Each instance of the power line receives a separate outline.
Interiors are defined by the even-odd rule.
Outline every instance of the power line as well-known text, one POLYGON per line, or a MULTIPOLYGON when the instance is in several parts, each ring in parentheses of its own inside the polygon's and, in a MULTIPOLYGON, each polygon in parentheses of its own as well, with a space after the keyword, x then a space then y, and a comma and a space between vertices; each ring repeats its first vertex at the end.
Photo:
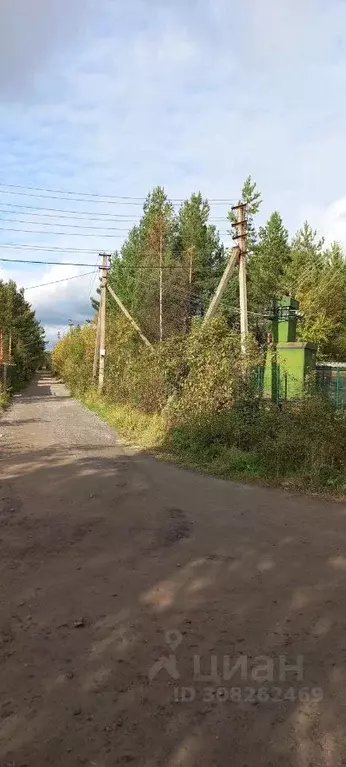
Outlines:
MULTIPOLYGON (((108 227, 89 226, 88 224, 82 225, 71 223, 61 223, 59 222, 58 226, 70 228, 86 229, 90 229, 105 232, 115 231, 128 232, 130 228, 108 227)), ((24 219, 18 218, 20 219, 10 219, 8 223, 23 223, 27 224, 31 222, 24 219)), ((38 222, 38 225, 49 226, 54 226, 56 222, 38 222)), ((0 218, 0 223, 1 223, 6 220, 0 218)), ((59 232, 54 232, 54 234, 59 234, 59 232)), ((20 229, 15 231, 21 231, 20 229)))
MULTIPOLYGON (((130 228, 108 227, 83 226, 72 224, 63 224, 58 224, 69 229, 80 229, 83 231, 62 231, 49 229, 45 230, 30 229, 30 230, 19 227, 0 227, 0 231, 24 233, 41 235, 64 236, 68 237, 72 236, 114 239, 123 239, 123 233, 128 235, 130 232, 130 228), (84 229, 90 229, 95 230, 99 233, 88 232, 84 229), (110 232, 116 232, 116 234, 110 234, 110 232)), ((231 237, 231 232, 219 232, 220 237, 231 237)), ((39 222, 40 225, 49 227, 55 225, 47 222, 39 222)), ((8 223, 18 223, 15 219, 8 223)), ((22 221, 22 223, 30 224, 30 221, 22 221)), ((0 223, 3 221, 0 217, 0 223)))
MULTIPOLYGON (((74 220, 85 220, 85 216, 90 221, 100 222, 104 218, 113 220, 117 219, 122 222, 128 221, 135 224, 141 222, 136 215, 127 215, 112 213, 96 213, 92 211, 64 210, 66 209, 30 206, 0 202, 0 209, 0 213, 13 216, 17 214, 17 210, 3 210, 1 207, 6 206, 6 208, 15 208, 29 212, 22 215, 31 216, 37 216, 47 218, 55 218, 62 219, 71 217, 74 220)), ((205 226, 208 226, 210 222, 222 222, 227 223, 227 217, 223 216, 211 216, 205 226)))
POLYGON ((35 289, 48 286, 67 281, 88 276, 92 273, 94 275, 98 273, 94 271, 90 272, 87 272, 82 274, 74 275, 73 276, 60 279, 45 283, 42 283, 37 285, 25 287, 24 290, 26 291, 35 289))
MULTIPOLYGON (((102 221, 103 218, 108 219, 118 219, 121 221, 129 221, 135 223, 139 223, 138 215, 128 215, 113 213, 109 213, 80 210, 69 210, 57 208, 52 208, 32 206, 10 203, 4 203, 0 202, 0 213, 12 215, 18 211, 7 210, 7 208, 12 208, 30 211, 30 213, 23 213, 23 215, 37 216, 51 218, 67 218, 70 216, 75 220, 83 220, 86 215, 90 221, 102 221), (1 209, 5 206, 6 210, 1 209)), ((213 222, 218 221, 227 223, 227 216, 211 216, 208 222, 213 222)))
POLYGON ((71 266, 79 267, 80 266, 90 267, 91 265, 90 263, 72 262, 47 261, 40 260, 18 259, 14 259, 4 258, 0 257, 0 262, 15 263, 31 264, 48 265, 71 266))
MULTIPOLYGON (((28 190, 55 194, 67 196, 76 195, 80 197, 103 199, 104 201, 109 200, 114 201, 118 200, 133 201, 141 203, 146 201, 147 197, 142 197, 118 195, 103 195, 96 193, 91 193, 67 190, 63 190, 41 187, 29 186, 17 184, 6 184, 0 183, 0 186, 5 193, 13 193, 11 192, 7 192, 2 188, 28 190)), ((211 198, 209 202, 221 204, 229 204, 235 201, 234 199, 222 198, 211 198)), ((186 198, 172 198, 171 202, 184 202, 186 198)))
MULTIPOLYGON (((101 239, 105 238, 110 239, 123 239, 123 234, 118 233, 114 234, 106 234, 111 229, 105 230, 99 230, 103 233, 84 232, 69 232, 54 230, 47 230, 27 229, 19 227, 15 228, 11 227, 0 227, 0 231, 18 233, 41 235, 63 236, 68 237, 72 236, 85 237, 91 237, 101 239)), ((231 236, 231 232, 219 232, 220 236, 225 237, 231 236)), ((129 234, 130 229, 115 229, 113 231, 122 232, 129 234)), ((45 225, 43 221, 40 225, 45 225)), ((89 227, 94 229, 99 227, 89 227)))
MULTIPOLYGON (((95 283, 95 279, 97 275, 97 271, 98 271, 97 269, 94 273, 90 283, 89 290, 89 299, 91 299, 91 294, 93 290, 95 283)), ((96 263, 95 268, 98 266, 96 263)))
MULTIPOLYGON (((70 216, 77 219, 83 219, 84 216, 93 217, 88 219, 98 221, 104 217, 108 219, 118 218, 122 220, 138 221, 138 217, 134 215, 127 215, 112 213, 108 213, 80 210, 82 211, 74 210, 69 210, 57 208, 51 208, 23 205, 12 203, 4 203, 0 202, 0 206, 6 206, 6 208, 13 208, 30 211, 32 212, 24 215, 37 215, 46 217, 63 218, 70 216), (44 211, 49 211, 49 213, 45 213, 44 211), (57 214, 65 214, 61 216, 57 214)), ((4 210, 6 211, 1 210, 0 212, 12 215, 12 211, 4 210)), ((225 220, 222 216, 220 220, 225 220)))
MULTIPOLYGON (((18 190, 14 191, 7 189, 1 189, 1 194, 6 194, 44 199, 51 199, 63 201, 86 202, 85 198, 78 196, 80 197, 69 196, 71 197, 58 196, 51 194, 45 194, 29 192, 19 191, 18 190)), ((138 206, 142 208, 145 201, 144 197, 142 202, 120 199, 106 199, 101 197, 98 199, 88 199, 88 202, 95 204, 106 204, 132 206, 138 206)), ((234 200, 219 200, 209 199, 209 203, 213 205, 231 205, 234 200)), ((180 200, 171 200, 172 204, 175 206, 185 202, 185 198, 180 200)))
POLYGON ((12 249, 35 250, 49 252, 54 252, 83 253, 90 253, 94 254, 97 252, 97 248, 83 248, 55 246, 49 246, 37 244, 32 244, 4 243, 0 243, 0 248, 12 249))
MULTIPOLYGON (((111 238, 115 238, 122 237, 122 235, 102 234, 84 233, 82 234, 78 232, 51 231, 50 232, 33 229, 14 228, 8 227, 0 227, 0 231, 16 232, 42 235, 46 235, 48 234, 52 235, 75 236, 84 237, 111 238)), ((123 230, 118 230, 121 231, 128 232, 128 228, 123 230)))
MULTIPOLYGON (((44 265, 78 266, 91 266, 92 264, 88 263, 64 262, 29 259, 16 259, 4 257, 0 257, 0 262, 13 263, 39 264, 44 265)), ((149 270, 162 268, 165 269, 188 269, 189 265, 179 264, 163 264, 161 268, 158 264, 146 264, 142 265, 131 265, 131 270, 136 270, 149 269, 149 270)), ((201 268, 199 266, 198 273, 204 271, 212 273, 209 267, 201 268)))
MULTIPOLYGON (((67 200, 78 202, 85 202, 85 200, 82 196, 76 197, 67 197, 57 196, 50 194, 44 195, 40 193, 27 192, 21 191, 14 191, 7 189, 1 189, 1 194, 10 194, 14 195, 46 199, 53 199, 62 201, 67 200)), ((140 202, 135 202, 120 200, 118 201, 114 199, 114 200, 100 198, 95 200, 91 199, 87 200, 91 203, 113 204, 138 206, 142 207, 144 203, 140 202)))

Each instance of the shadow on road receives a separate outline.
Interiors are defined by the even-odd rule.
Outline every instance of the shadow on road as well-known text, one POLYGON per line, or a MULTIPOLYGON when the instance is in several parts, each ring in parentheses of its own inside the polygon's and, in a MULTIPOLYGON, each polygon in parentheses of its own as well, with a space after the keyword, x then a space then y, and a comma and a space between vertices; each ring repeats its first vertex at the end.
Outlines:
POLYGON ((88 444, 29 451, 16 448, 1 460, 7 476, 1 487, 0 528, 2 597, 0 643, 2 697, 0 703, 0 763, 20 765, 108 765, 123 764, 176 767, 218 766, 335 767, 345 762, 345 623, 346 529, 345 506, 211 479, 165 465, 143 454, 110 454, 110 447, 88 444), (295 664, 301 655, 302 678, 293 670, 280 675, 280 664, 295 664))

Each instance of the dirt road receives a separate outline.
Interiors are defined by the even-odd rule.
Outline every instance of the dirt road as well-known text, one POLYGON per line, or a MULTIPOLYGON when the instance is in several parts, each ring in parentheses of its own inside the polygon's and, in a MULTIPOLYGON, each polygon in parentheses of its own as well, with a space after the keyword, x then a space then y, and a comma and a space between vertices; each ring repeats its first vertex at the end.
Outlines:
POLYGON ((22 395, 16 397, 0 423, 1 468, 0 535, 1 556, 0 677, 0 765, 16 767, 143 765, 147 767, 309 767, 346 765, 346 506, 213 479, 169 466, 118 444, 113 431, 69 397, 63 385, 44 375, 22 395), (295 664, 299 670, 288 672, 284 664, 295 664))

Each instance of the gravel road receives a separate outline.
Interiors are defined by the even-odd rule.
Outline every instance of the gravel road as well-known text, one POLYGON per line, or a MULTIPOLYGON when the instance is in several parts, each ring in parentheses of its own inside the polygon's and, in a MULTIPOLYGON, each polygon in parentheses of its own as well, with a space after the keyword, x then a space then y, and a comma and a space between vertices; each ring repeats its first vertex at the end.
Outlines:
POLYGON ((143 767, 333 767, 346 764, 346 505, 218 480, 161 463, 119 443, 113 431, 71 398, 63 385, 43 373, 25 393, 16 397, 0 422, 1 465, 0 521, 1 573, 0 635, 0 767, 60 767, 133 765, 143 767), (288 664, 299 666, 288 672, 288 664))

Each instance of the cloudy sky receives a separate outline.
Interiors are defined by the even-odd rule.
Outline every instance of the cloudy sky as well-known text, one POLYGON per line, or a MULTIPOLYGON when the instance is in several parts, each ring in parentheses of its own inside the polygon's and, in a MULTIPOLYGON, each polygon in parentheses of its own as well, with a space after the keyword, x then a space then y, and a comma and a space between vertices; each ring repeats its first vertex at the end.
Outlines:
MULTIPOLYGON (((237 199, 244 178, 251 173, 264 195, 262 218, 278 208, 292 234, 306 217, 329 238, 337 237, 346 244, 346 59, 345 54, 346 0, 178 0, 0 0, 0 256, 4 258, 80 261, 91 266, 71 267, 1 263, 0 276, 14 278, 20 286, 28 287, 88 272, 87 276, 27 292, 52 342, 70 319, 78 323, 90 315, 90 298, 97 280, 92 270, 99 251, 117 249, 142 208, 120 197, 142 198, 153 185, 163 184, 172 198, 180 199, 198 190, 211 199, 237 199)), ((226 214, 228 205, 214 205, 211 214, 218 219, 226 214)))

